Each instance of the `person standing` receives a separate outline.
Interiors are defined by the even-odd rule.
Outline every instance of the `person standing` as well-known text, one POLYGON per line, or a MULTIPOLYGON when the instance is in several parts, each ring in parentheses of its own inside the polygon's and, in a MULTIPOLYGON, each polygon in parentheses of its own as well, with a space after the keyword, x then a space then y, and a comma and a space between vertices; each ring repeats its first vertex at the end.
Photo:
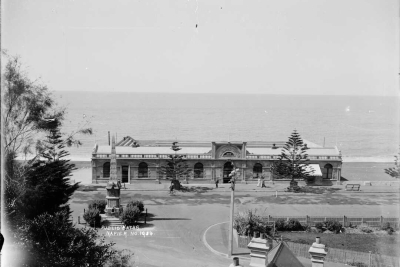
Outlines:
POLYGON ((265 181, 265 179, 262 179, 262 186, 260 187, 265 188, 266 188, 265 181))
POLYGON ((219 180, 219 178, 216 178, 215 182, 216 186, 216 188, 218 188, 219 180))
POLYGON ((258 181, 257 186, 258 187, 261 185, 261 181, 260 177, 258 177, 258 181))

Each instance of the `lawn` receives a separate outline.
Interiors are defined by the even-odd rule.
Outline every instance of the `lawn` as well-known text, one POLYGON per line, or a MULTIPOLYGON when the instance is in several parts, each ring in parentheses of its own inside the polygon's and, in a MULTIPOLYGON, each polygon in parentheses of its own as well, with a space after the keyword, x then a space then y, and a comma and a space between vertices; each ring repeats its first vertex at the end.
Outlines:
POLYGON ((373 253, 396 257, 400 257, 400 253, 399 249, 400 245, 400 236, 397 232, 392 235, 362 234, 331 234, 315 233, 293 232, 280 232, 284 240, 299 243, 308 244, 312 244, 317 236, 321 238, 321 243, 329 247, 334 248, 356 251, 368 253, 370 250, 373 253))

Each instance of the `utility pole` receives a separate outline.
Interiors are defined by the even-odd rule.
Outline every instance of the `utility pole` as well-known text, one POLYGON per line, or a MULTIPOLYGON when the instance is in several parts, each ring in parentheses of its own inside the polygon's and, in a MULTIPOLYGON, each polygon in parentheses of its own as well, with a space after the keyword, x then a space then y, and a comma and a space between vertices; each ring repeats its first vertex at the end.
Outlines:
POLYGON ((230 216, 229 235, 228 255, 228 257, 231 257, 233 252, 233 230, 234 210, 234 197, 235 183, 235 179, 236 177, 239 173, 239 169, 234 169, 230 174, 229 176, 231 176, 231 205, 230 216))

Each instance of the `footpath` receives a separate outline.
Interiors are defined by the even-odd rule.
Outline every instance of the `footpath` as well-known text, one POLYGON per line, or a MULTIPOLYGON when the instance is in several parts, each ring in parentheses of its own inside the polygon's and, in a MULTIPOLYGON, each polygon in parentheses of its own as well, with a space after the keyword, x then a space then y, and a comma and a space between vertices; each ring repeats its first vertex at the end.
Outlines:
MULTIPOLYGON (((400 189, 399 185, 361 185, 359 191, 347 191, 345 185, 319 186, 309 186, 308 189, 313 190, 320 191, 324 193, 328 193, 332 192, 353 194, 374 193, 399 193, 400 189)), ((266 188, 257 187, 257 183, 237 183, 235 186, 235 192, 265 192, 281 194, 294 194, 291 192, 286 192, 286 188, 288 187, 288 182, 273 183, 269 182, 266 184, 266 188)), ((142 183, 128 184, 122 184, 122 191, 169 191, 170 181, 161 181, 161 184, 157 183, 154 180, 150 183, 146 181, 142 183)), ((221 184, 216 188, 215 184, 187 184, 181 183, 185 190, 191 191, 194 190, 211 190, 221 192, 231 192, 230 184, 221 184)), ((100 191, 105 190, 106 183, 96 184, 85 184, 81 183, 80 191, 100 191)), ((305 186, 305 184, 299 183, 299 186, 305 186)), ((300 195, 305 193, 296 193, 300 195)))

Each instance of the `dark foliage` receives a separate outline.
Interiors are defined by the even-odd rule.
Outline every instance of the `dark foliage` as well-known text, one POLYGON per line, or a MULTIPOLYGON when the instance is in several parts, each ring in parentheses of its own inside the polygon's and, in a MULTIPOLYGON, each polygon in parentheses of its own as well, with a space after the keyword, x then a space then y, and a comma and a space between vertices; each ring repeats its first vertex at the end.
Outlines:
MULTIPOLYGON (((190 175, 191 171, 190 167, 187 165, 186 161, 183 157, 183 155, 180 155, 177 154, 173 155, 169 155, 169 159, 165 160, 168 162, 165 165, 161 166, 159 171, 159 175, 163 176, 165 175, 167 179, 179 179, 186 178, 190 175)), ((176 152, 180 150, 180 148, 178 147, 176 142, 174 142, 171 148, 173 150, 176 152)))
POLYGON ((79 183, 71 184, 69 178, 74 167, 74 164, 69 164, 69 160, 62 159, 69 154, 64 149, 64 144, 58 129, 50 131, 45 142, 45 149, 40 155, 48 160, 36 160, 31 164, 30 169, 27 173, 25 183, 25 193, 18 202, 18 210, 28 219, 32 219, 38 215, 46 212, 50 214, 63 210, 69 210, 67 203, 72 195, 79 186, 79 183))
POLYGON ((254 232, 256 232, 260 234, 265 234, 270 235, 272 231, 272 225, 268 223, 268 218, 263 217, 255 214, 256 213, 250 210, 249 211, 237 214, 234 219, 234 224, 233 226, 239 235, 246 236, 253 236, 254 232))
POLYGON ((87 210, 86 210, 83 216, 84 219, 90 226, 95 227, 100 227, 101 220, 100 211, 96 208, 91 208, 87 210))
POLYGON ((135 201, 131 201, 127 204, 127 208, 132 207, 137 207, 140 211, 141 212, 145 211, 144 210, 144 205, 142 201, 137 200, 135 201))
POLYGON ((285 231, 286 220, 282 219, 279 219, 275 221, 275 227, 277 231, 285 231))
POLYGON ((315 224, 315 228, 316 228, 323 232, 324 231, 328 230, 334 233, 339 233, 343 228, 342 224, 338 221, 334 220, 327 220, 323 222, 319 222, 315 224))
POLYGON ((120 216, 120 218, 122 222, 125 226, 132 226, 136 224, 141 214, 141 212, 137 206, 132 206, 134 207, 128 207, 125 209, 123 211, 120 216))
POLYGON ((100 214, 104 214, 105 213, 105 209, 107 204, 106 200, 102 199, 103 200, 95 199, 97 200, 93 200, 89 203, 88 208, 90 209, 95 208, 99 210, 100 214))
POLYGON ((116 253, 111 247, 113 243, 106 244, 104 238, 100 238, 95 230, 88 228, 74 228, 68 219, 69 215, 65 212, 58 212, 52 215, 45 213, 32 220, 28 220, 19 233, 21 249, 27 253, 27 264, 22 266, 30 266, 34 267, 39 266, 43 267, 52 266, 103 266, 116 253))
POLYGON ((290 220, 285 223, 285 227, 286 231, 300 231, 304 230, 303 226, 301 224, 298 220, 292 219, 288 219, 290 220))
POLYGON ((305 144, 295 129, 284 146, 279 156, 278 161, 274 162, 272 169, 275 179, 284 178, 291 178, 292 180, 297 179, 308 179, 311 172, 306 169, 309 162, 307 151, 309 149, 306 144, 305 144))
POLYGON ((335 233, 339 233, 343 227, 341 223, 339 221, 333 220, 328 220, 324 222, 324 225, 326 229, 330 231, 335 233))

